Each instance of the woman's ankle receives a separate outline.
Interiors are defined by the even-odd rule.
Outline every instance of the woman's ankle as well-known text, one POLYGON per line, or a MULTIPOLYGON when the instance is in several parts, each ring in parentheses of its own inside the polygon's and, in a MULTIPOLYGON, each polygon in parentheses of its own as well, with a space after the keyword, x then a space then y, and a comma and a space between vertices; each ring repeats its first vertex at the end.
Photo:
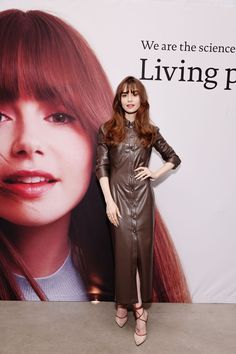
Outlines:
POLYGON ((121 304, 117 304, 116 307, 116 311, 118 312, 122 312, 123 313, 127 312, 127 306, 121 304))
POLYGON ((143 308, 143 304, 141 303, 135 303, 133 306, 134 310, 138 310, 143 308))
POLYGON ((126 310, 127 306, 126 305, 120 304, 116 304, 116 308, 125 308, 126 310))

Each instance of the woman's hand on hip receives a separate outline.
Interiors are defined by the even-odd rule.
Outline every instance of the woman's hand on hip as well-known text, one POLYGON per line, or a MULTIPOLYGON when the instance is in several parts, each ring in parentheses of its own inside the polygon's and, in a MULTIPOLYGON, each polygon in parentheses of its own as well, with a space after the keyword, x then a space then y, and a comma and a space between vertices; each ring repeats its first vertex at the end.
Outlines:
POLYGON ((150 180, 155 180, 155 176, 154 172, 153 172, 147 167, 139 167, 135 169, 134 172, 139 172, 135 175, 135 179, 143 181, 144 180, 148 178, 152 179, 150 180))
POLYGON ((116 204, 113 199, 111 200, 109 200, 106 205, 106 210, 107 216, 110 222, 117 227, 119 224, 119 219, 117 218, 121 218, 121 215, 119 210, 116 204))

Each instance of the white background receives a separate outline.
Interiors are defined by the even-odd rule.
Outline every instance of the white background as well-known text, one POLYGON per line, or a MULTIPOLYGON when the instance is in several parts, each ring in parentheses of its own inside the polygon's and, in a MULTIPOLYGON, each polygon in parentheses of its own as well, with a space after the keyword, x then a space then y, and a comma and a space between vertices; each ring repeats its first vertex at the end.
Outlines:
MULTIPOLYGON (((232 91, 225 91, 225 68, 236 68, 236 54, 208 53, 189 53, 154 51, 144 51, 141 44, 142 39, 154 40, 159 43, 180 43, 187 41, 192 44, 208 44, 236 46, 236 1, 199 1, 111 0, 44 1, 2 0, 0 4, 0 11, 8 8, 39 9, 51 12, 67 21, 79 30, 94 50, 103 66, 114 90, 122 78, 130 74, 140 78, 141 72, 140 58, 150 58, 150 67, 148 75, 155 74, 156 59, 161 59, 161 65, 172 66, 181 66, 181 59, 185 60, 185 66, 200 66, 204 72, 209 67, 220 68, 217 76, 218 86, 212 90, 206 90, 201 82, 179 82, 177 73, 169 83, 165 78, 161 81, 144 81, 149 95, 152 119, 160 128, 163 135, 181 157, 183 163, 178 170, 155 187, 157 203, 171 234, 183 265, 192 296, 194 302, 236 302, 236 243, 235 239, 236 221, 235 209, 236 197, 236 171, 235 164, 236 142, 235 136, 236 126, 236 84, 232 85, 232 91)), ((154 153, 150 166, 154 169, 160 165, 161 159, 154 153)))

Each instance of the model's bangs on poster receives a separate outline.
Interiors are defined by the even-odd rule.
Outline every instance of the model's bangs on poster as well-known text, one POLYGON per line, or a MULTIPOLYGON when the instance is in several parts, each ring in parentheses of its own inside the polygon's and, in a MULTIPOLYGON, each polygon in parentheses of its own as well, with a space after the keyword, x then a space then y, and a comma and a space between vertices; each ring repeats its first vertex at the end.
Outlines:
MULTIPOLYGON (((94 156, 97 132, 100 125, 111 118, 113 93, 111 87, 114 89, 124 76, 131 75, 137 77, 146 87, 151 108, 151 118, 179 153, 182 164, 175 173, 154 183, 157 208, 154 256, 153 300, 172 302, 235 302, 235 246, 234 229, 235 169, 232 163, 232 157, 235 150, 235 107, 233 103, 236 87, 236 69, 235 65, 236 45, 232 35, 235 31, 235 4, 231 1, 152 2, 127 0, 122 2, 103 0, 97 4, 93 2, 72 1, 69 8, 61 0, 54 4, 50 1, 36 2, 10 0, 0 2, 0 33, 1 51, 0 78, 0 232, 0 299, 99 300, 114 300, 113 258, 109 227, 106 217, 104 200, 94 173, 94 156), (51 196, 41 204, 29 191, 18 185, 29 180, 51 196), (29 153, 25 145, 33 144, 27 137, 37 137, 35 165, 25 162, 29 153), (13 8, 28 10, 43 10, 43 12, 15 15, 11 13, 6 21, 6 11, 13 8), (58 226, 51 232, 41 232, 51 221, 58 226), (32 169, 38 171, 38 176, 21 173, 32 169), (59 176, 65 183, 65 189, 59 191, 59 176), (38 122, 29 124, 29 115, 34 115, 38 122), (20 140, 16 132, 23 131, 23 121, 25 130, 20 140), (64 281, 69 275, 70 288, 64 281), (62 236, 56 237, 55 230, 62 236)), ((156 153, 152 158, 150 166, 154 170, 162 163, 156 153)))

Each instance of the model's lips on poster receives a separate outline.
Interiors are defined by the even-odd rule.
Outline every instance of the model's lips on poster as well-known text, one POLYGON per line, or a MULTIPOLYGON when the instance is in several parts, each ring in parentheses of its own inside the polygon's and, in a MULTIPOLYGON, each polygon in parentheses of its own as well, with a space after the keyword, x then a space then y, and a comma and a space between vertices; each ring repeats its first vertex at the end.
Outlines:
POLYGON ((20 170, 15 172, 4 177, 3 180, 4 185, 7 190, 23 198, 30 199, 38 198, 42 196, 47 192, 52 189, 59 180, 59 179, 55 177, 51 174, 44 171, 36 170, 30 171, 24 170, 20 170))

